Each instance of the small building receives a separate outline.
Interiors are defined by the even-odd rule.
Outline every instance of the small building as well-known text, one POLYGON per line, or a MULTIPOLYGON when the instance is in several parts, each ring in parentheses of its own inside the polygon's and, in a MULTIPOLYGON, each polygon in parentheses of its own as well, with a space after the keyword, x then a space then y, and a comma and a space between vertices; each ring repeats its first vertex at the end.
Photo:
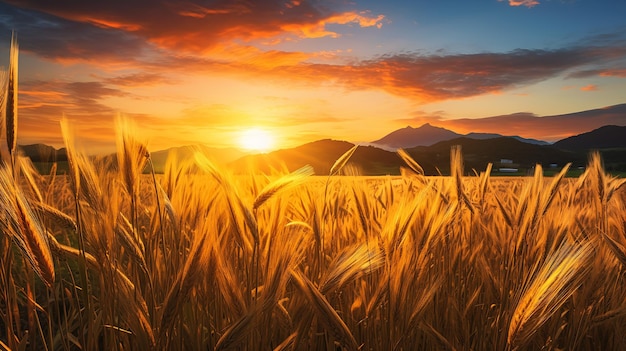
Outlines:
POLYGON ((512 159, 500 159, 500 162, 496 163, 494 169, 501 173, 515 173, 519 171, 519 164, 514 163, 512 159))

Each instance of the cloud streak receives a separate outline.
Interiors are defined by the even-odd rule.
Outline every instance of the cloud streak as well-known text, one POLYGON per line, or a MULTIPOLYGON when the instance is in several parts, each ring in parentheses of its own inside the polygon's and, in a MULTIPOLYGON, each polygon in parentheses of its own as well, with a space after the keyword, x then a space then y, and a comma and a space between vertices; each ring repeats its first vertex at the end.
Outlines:
POLYGON ((611 77, 626 78, 626 68, 614 67, 616 68, 594 69, 586 70, 582 70, 569 74, 566 78, 578 78, 601 77, 611 77))
POLYGON ((570 70, 588 65, 600 64, 617 56, 626 56, 626 48, 618 46, 605 47, 577 47, 552 50, 516 50, 506 53, 493 53, 434 55, 404 54, 386 56, 350 65, 301 64, 289 67, 282 67, 267 73, 273 76, 297 77, 311 81, 321 80, 338 84, 350 89, 381 89, 392 94, 424 102, 430 102, 471 97, 486 94, 499 93, 505 90, 536 83, 559 75, 570 70))
POLYGON ((28 136, 20 136, 20 143, 32 143, 45 141, 60 147, 62 143, 59 123, 60 117, 65 116, 80 129, 82 135, 88 136, 96 144, 110 146, 111 136, 113 132, 113 118, 117 112, 100 101, 108 97, 126 97, 131 95, 124 91, 109 87, 100 82, 34 81, 28 81, 21 84, 20 99, 20 130, 28 130, 28 136))
MULTIPOLYGON (((530 8, 540 4, 540 2, 536 0, 508 0, 509 5, 513 7, 524 6, 530 8)), ((501 1, 505 1, 503 0, 498 0, 501 1)))

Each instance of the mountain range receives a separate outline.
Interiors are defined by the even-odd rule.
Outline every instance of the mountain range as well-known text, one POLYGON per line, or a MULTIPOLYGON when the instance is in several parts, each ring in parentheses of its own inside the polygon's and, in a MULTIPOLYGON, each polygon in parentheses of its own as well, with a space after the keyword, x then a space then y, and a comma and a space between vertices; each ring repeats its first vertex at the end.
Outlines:
MULTIPOLYGON (((371 145, 386 149, 395 150, 401 148, 405 149, 420 146, 430 146, 439 142, 453 139, 463 137, 482 140, 504 137, 504 135, 492 133, 478 133, 474 132, 463 135, 444 128, 433 126, 428 123, 416 128, 410 126, 391 132, 382 138, 372 142, 371 145)), ((516 139, 522 142, 539 145, 548 145, 549 143, 544 141, 532 139, 523 138, 519 136, 508 136, 511 138, 516 139)))
MULTIPOLYGON (((576 168, 584 166, 591 150, 596 149, 601 150, 606 170, 626 172, 626 126, 604 126, 589 132, 566 138, 552 144, 513 136, 504 136, 482 133, 473 133, 462 135, 446 129, 426 124, 418 128, 409 127, 397 130, 370 144, 359 146, 349 161, 364 175, 398 174, 404 163, 392 149, 403 148, 422 166, 428 175, 445 174, 449 173, 449 160, 450 148, 454 145, 461 145, 466 170, 484 171, 488 163, 498 164, 502 160, 513 163, 520 173, 533 168, 535 164, 540 163, 547 167, 559 167, 571 161, 576 168), (385 145, 377 147, 372 145, 385 145)), ((158 151, 151 153, 156 172, 162 171, 167 155, 174 154, 180 159, 191 158, 197 149, 218 163, 227 165, 238 172, 246 172, 252 170, 268 173, 274 170, 292 171, 308 164, 314 168, 316 174, 327 174, 335 161, 355 144, 345 141, 325 139, 304 144, 297 147, 279 150, 264 154, 245 154, 237 149, 218 149, 201 146, 187 146, 158 151)), ((22 151, 35 162, 59 162, 66 161, 65 149, 58 150, 43 144, 21 146, 22 151)))
MULTIPOLYGON (((626 172, 626 126, 605 126, 598 129, 562 140, 554 144, 529 142, 522 138, 506 137, 473 138, 467 135, 439 141, 427 146, 415 146, 404 149, 424 168, 426 175, 449 174, 450 150, 453 145, 461 146, 466 170, 484 170, 489 162, 497 165, 504 160, 509 160, 522 174, 531 169, 538 163, 547 168, 554 167, 561 167, 570 162, 576 167, 585 167, 590 150, 598 149, 604 158, 605 168, 609 171, 626 172)), ((269 172, 275 169, 285 169, 292 171, 308 164, 312 166, 317 174, 327 174, 335 161, 344 153, 354 146, 352 143, 327 139, 305 144, 294 148, 279 150, 265 154, 248 155, 230 164, 235 170, 242 172, 253 169, 263 172, 269 172)), ((370 145, 358 147, 349 161, 365 175, 398 174, 404 163, 395 152, 370 145)), ((405 136, 417 130, 420 134, 431 129, 435 135, 424 134, 420 142, 427 140, 431 142, 446 135, 453 136, 458 134, 442 128, 426 125, 419 128, 404 129, 388 134, 385 138, 392 141, 396 137, 406 145, 411 145, 411 140, 405 136)))

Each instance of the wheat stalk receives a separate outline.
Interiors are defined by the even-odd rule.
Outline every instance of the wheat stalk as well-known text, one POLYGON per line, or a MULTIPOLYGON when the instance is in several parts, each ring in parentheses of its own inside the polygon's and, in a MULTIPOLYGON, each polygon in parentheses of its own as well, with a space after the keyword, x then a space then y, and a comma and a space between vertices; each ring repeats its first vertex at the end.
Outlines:
POLYGON ((21 190, 15 186, 12 173, 5 167, 0 167, 0 200, 2 204, 5 217, 0 226, 5 228, 22 252, 22 256, 26 259, 37 274, 48 286, 51 286, 55 278, 55 273, 54 264, 47 237, 39 219, 32 210, 32 209, 21 190))
POLYGON ((348 283, 356 279, 381 267, 383 263, 383 257, 382 252, 369 249, 366 244, 362 244, 355 247, 347 249, 340 253, 331 264, 321 284, 319 289, 322 294, 326 294, 340 289, 348 283))
POLYGON ((315 314, 325 327, 339 339, 347 347, 352 350, 358 350, 358 345, 352 333, 345 323, 321 292, 315 287, 311 281, 298 270, 293 269, 291 273, 292 280, 297 288, 306 298, 311 305, 315 314))
POLYGON ((288 175, 282 177, 264 187, 261 191, 257 196, 253 204, 253 210, 257 210, 261 205, 268 201, 271 197, 275 195, 282 190, 284 190, 292 186, 295 186, 314 173, 312 167, 307 165, 293 172, 288 175))
POLYGON ((330 175, 334 175, 338 173, 347 163, 354 153, 358 147, 358 145, 355 145, 347 151, 340 157, 336 160, 330 169, 329 173, 330 175))
POLYGON ((10 52, 10 60, 7 87, 6 107, 5 118, 5 125, 7 145, 12 162, 14 162, 15 153, 17 145, 18 106, 18 73, 19 47, 17 41, 17 36, 15 32, 12 33, 10 52))
POLYGON ((34 208, 40 211, 46 217, 51 220, 62 228, 68 230, 73 233, 76 233, 77 227, 75 220, 71 217, 58 209, 49 205, 41 202, 37 202, 32 204, 34 208))
POLYGON ((420 175, 424 175, 424 171, 422 167, 403 149, 398 149, 396 152, 415 174, 420 175))
POLYGON ((585 279, 590 269, 590 261, 594 246, 589 242, 576 246, 565 244, 547 258, 545 263, 536 274, 527 287, 523 290, 512 316, 507 335, 508 344, 515 348, 519 347, 527 343, 538 330, 574 293, 585 279))
POLYGON ((164 348, 167 348, 169 334, 176 316, 182 305, 187 298, 191 290, 196 284, 200 278, 201 273, 206 273, 212 262, 214 257, 211 253, 211 247, 204 247, 207 240, 207 236, 205 232, 196 236, 189 254, 185 261, 183 269, 179 271, 174 282, 168 291, 163 304, 159 326, 159 345, 164 348))

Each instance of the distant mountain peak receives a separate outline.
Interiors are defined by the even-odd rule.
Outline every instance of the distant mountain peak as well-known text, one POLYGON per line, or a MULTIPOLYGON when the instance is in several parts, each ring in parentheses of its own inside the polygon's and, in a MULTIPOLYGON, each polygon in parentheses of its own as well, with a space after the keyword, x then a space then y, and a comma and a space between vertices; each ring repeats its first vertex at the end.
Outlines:
POLYGON ((378 140, 371 142, 371 145, 383 148, 383 149, 392 150, 401 148, 405 149, 420 146, 430 146, 442 141, 445 141, 461 137, 465 137, 471 139, 490 139, 502 137, 510 137, 525 143, 540 145, 548 145, 549 143, 539 140, 523 138, 518 136, 506 136, 494 133, 478 133, 474 132, 463 135, 439 126, 434 126, 429 123, 423 123, 420 127, 416 128, 409 126, 392 132, 378 140))
POLYGON ((443 140, 449 140, 461 136, 461 135, 441 127, 435 127, 428 123, 426 123, 417 128, 409 126, 395 131, 378 140, 372 142, 372 144, 379 145, 382 147, 395 149, 400 148, 404 148, 418 146, 428 146, 443 140))

